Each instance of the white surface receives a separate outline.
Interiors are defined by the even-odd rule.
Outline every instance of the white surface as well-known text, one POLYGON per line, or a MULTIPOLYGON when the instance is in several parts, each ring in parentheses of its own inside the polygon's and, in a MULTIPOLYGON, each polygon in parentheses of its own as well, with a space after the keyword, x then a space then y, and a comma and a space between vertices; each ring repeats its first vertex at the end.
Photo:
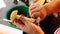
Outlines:
POLYGON ((6 7, 6 5, 3 0, 0 0, 0 8, 2 8, 6 7))
POLYGON ((15 29, 5 25, 0 24, 0 34, 2 33, 3 34, 23 34, 23 32, 21 30, 15 29))

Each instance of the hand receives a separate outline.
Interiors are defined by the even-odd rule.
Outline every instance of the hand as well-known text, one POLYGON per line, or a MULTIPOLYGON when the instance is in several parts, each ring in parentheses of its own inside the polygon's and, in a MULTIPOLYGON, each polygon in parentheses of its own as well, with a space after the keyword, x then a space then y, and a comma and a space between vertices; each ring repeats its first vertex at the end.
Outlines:
POLYGON ((29 13, 30 17, 36 18, 34 17, 40 17, 42 19, 46 17, 46 10, 43 5, 41 6, 36 3, 34 3, 34 4, 30 6, 29 11, 29 13))
POLYGON ((32 23, 29 21, 22 17, 20 18, 20 20, 15 20, 13 24, 15 25, 25 32, 29 34, 44 34, 43 30, 38 26, 32 23), (23 21, 21 22, 21 21, 23 21), (22 23, 23 22, 23 23, 22 23))

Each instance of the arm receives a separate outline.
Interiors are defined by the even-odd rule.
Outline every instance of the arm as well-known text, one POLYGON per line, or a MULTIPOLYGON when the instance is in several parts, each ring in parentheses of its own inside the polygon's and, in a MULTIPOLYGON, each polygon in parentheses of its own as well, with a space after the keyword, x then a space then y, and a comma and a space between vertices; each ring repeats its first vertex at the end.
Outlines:
POLYGON ((53 0, 53 1, 45 5, 44 4, 47 14, 48 15, 55 12, 60 12, 60 0, 53 0))
POLYGON ((44 5, 40 6, 39 3, 34 3, 34 4, 30 6, 29 11, 30 18, 31 17, 35 18, 36 17, 40 17, 42 21, 47 15, 48 15, 55 12, 60 12, 60 0, 54 0, 44 5))
POLYGON ((51 1, 51 2, 44 5, 42 7, 40 11, 40 13, 44 14, 39 16, 43 17, 40 19, 43 19, 48 15, 52 13, 59 12, 60 12, 60 0, 55 0, 51 1), (44 11, 44 12, 43 13, 43 11, 44 11))
MULTIPOLYGON (((34 33, 27 33, 30 34, 45 34, 43 30, 42 30, 40 26, 39 28, 35 29, 34 33)), ((32 30, 32 32, 33 32, 33 31, 32 30)))

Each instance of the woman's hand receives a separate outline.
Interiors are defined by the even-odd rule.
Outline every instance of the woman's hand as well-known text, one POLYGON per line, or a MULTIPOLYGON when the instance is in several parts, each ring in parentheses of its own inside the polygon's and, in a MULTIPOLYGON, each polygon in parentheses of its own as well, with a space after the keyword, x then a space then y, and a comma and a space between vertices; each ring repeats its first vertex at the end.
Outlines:
POLYGON ((25 32, 29 34, 44 34, 43 30, 41 29, 42 28, 32 23, 26 19, 22 17, 21 16, 20 20, 15 20, 13 24, 15 25, 25 32), (21 23, 21 21, 22 21, 22 22, 21 23))
POLYGON ((60 0, 52 0, 51 2, 44 4, 46 5, 41 6, 36 3, 34 3, 34 4, 30 6, 29 11, 30 16, 33 17, 41 17, 39 18, 44 19, 46 16, 52 14, 50 13, 60 12, 60 0))
POLYGON ((36 17, 41 17, 39 18, 44 19, 46 16, 46 10, 43 5, 41 6, 36 3, 34 3, 34 4, 30 6, 29 11, 30 18, 31 17, 35 18, 36 17))

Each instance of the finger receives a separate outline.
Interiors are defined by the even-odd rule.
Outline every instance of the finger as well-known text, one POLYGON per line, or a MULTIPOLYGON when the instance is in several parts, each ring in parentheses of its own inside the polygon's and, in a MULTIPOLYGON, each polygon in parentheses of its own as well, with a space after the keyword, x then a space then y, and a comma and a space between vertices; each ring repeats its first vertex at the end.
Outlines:
POLYGON ((34 9, 30 11, 29 12, 30 17, 33 13, 40 11, 39 10, 39 8, 38 7, 34 9))
POLYGON ((45 17, 43 13, 41 12, 35 12, 37 13, 33 13, 31 16, 34 18, 40 17, 42 19, 45 17))
POLYGON ((32 5, 28 8, 31 10, 35 8, 36 6, 37 8, 37 4, 36 3, 32 5))
POLYGON ((36 12, 32 14, 31 17, 36 18, 37 17, 40 15, 38 14, 40 13, 36 12), (38 16, 37 16, 37 15, 38 15, 38 16))
POLYGON ((29 10, 29 14, 31 17, 31 13, 34 11, 37 11, 40 6, 41 5, 37 5, 35 2, 35 5, 31 6, 31 8, 29 10))
POLYGON ((28 22, 28 21, 25 17, 21 17, 20 19, 26 26, 31 22, 28 22))
POLYGON ((32 14, 31 17, 36 18, 36 17, 40 17, 41 14, 38 12, 36 12, 32 14))
POLYGON ((22 31, 27 32, 27 29, 24 24, 24 27, 22 27, 22 24, 14 22, 15 25, 22 30, 22 31))
POLYGON ((15 21, 14 22, 13 24, 17 26, 19 28, 23 30, 24 29, 24 25, 22 23, 21 25, 19 21, 19 23, 15 21))
POLYGON ((31 14, 35 13, 33 12, 38 12, 39 11, 39 7, 34 8, 36 9, 31 10, 31 14))
POLYGON ((28 32, 26 25, 25 25, 18 21, 14 21, 14 25, 15 25, 23 31, 26 32, 28 32))

